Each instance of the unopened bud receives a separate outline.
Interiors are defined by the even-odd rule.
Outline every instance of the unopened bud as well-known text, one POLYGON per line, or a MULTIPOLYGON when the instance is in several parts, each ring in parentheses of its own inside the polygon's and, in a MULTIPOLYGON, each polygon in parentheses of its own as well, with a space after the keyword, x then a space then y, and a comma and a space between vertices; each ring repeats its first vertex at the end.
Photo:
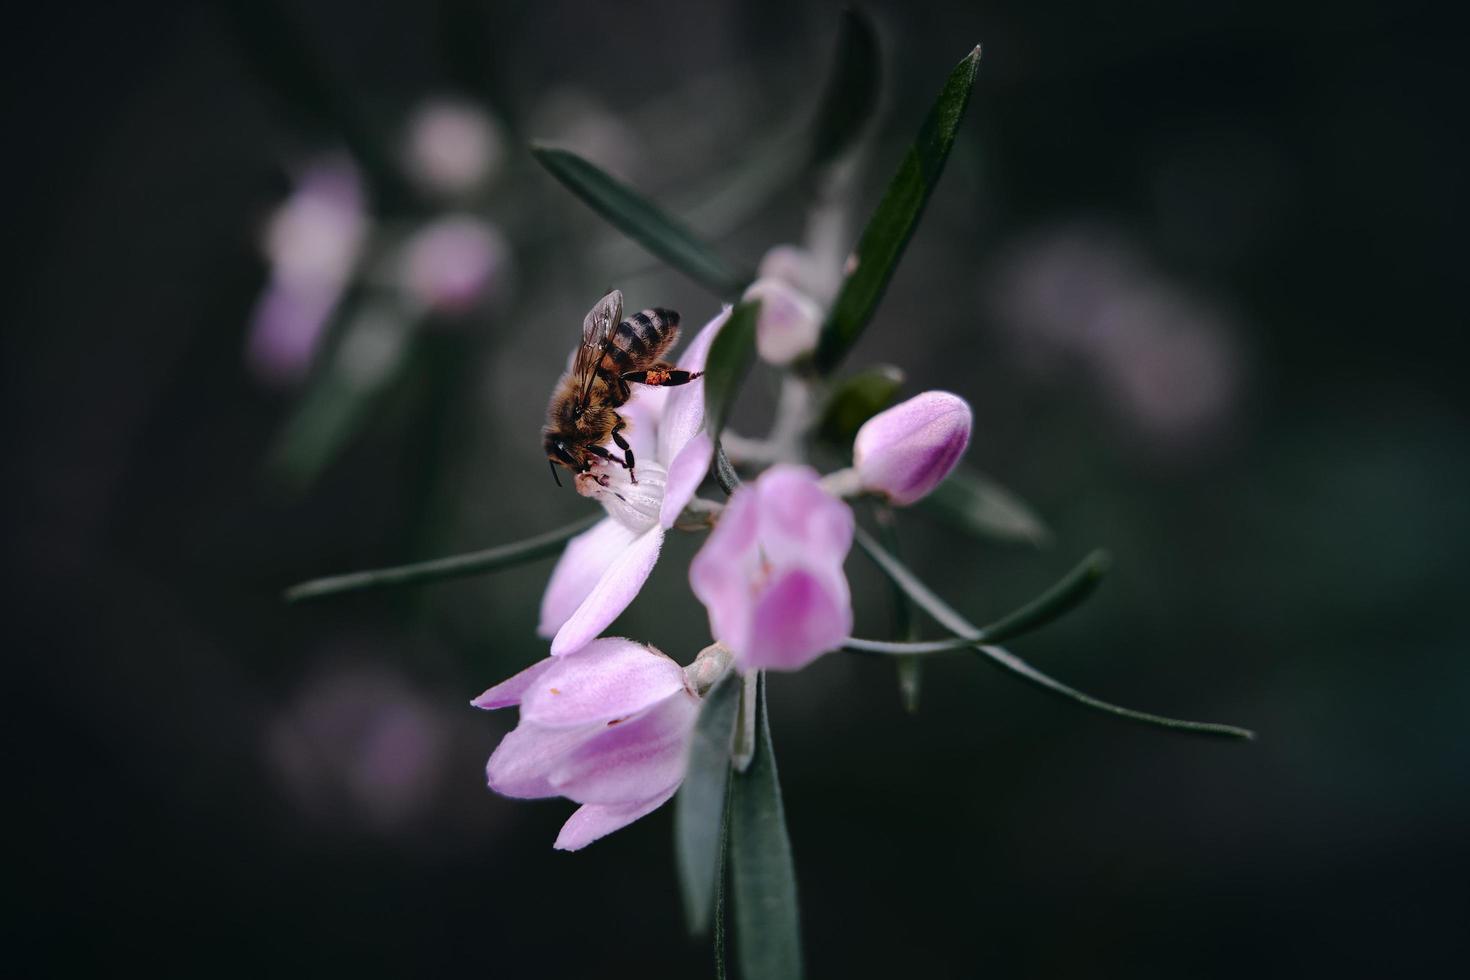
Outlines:
POLYGON ((909 506, 929 494, 951 471, 968 445, 972 424, 972 411, 964 399, 947 392, 929 390, 871 417, 859 430, 854 443, 854 466, 865 489, 886 495, 893 504, 909 506))

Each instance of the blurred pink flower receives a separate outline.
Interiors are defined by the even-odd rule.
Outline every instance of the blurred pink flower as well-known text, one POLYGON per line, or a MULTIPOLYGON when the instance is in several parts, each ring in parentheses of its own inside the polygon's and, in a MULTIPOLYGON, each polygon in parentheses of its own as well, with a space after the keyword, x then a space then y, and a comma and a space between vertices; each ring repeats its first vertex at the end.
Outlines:
POLYGON ((712 533, 691 564, 690 580, 694 593, 706 605, 714 638, 730 650, 741 671, 764 669, 798 670, 823 653, 837 648, 852 629, 851 596, 842 566, 853 541, 854 518, 849 506, 825 492, 814 469, 782 463, 767 470, 752 484, 743 485, 731 497, 712 533))
POLYGON ((486 768, 489 787, 502 795, 520 798, 566 797, 582 805, 563 826, 554 847, 574 851, 648 814, 673 796, 683 779, 690 739, 698 712, 699 699, 686 683, 684 669, 661 652, 624 638, 604 638, 593 641, 569 656, 546 658, 487 691, 471 703, 487 710, 519 704, 521 720, 492 753, 486 768))
POLYGON ((405 287, 422 304, 435 312, 452 315, 466 313, 494 295, 503 284, 510 254, 509 245, 497 228, 471 215, 454 214, 437 219, 417 230, 408 240, 402 252, 400 273, 405 287))
MULTIPOLYGON (((666 530, 672 526, 707 473, 714 448, 704 431, 704 385, 698 381, 672 389, 640 389, 621 411, 630 424, 624 434, 636 453, 638 484, 632 484, 626 470, 612 463, 576 477, 577 491, 602 503, 609 516, 571 540, 553 571, 542 600, 538 633, 552 639, 551 654, 558 657, 578 650, 607 628, 637 596, 657 560, 666 530)), ((679 368, 701 371, 710 345, 730 313, 728 308, 702 328, 679 359, 679 368)))
POLYGON ((432 700, 414 690, 400 674, 383 668, 355 667, 321 674, 305 684, 268 726, 266 748, 268 760, 299 807, 345 826, 361 826, 380 833, 397 833, 434 808, 453 741, 448 722, 432 700))
POLYGON ((747 300, 759 300, 761 304, 756 327, 757 351, 762 359, 775 366, 785 366, 815 350, 824 313, 814 300, 791 284, 779 278, 760 278, 749 286, 742 297, 747 300))
POLYGON ((409 171, 422 186, 438 194, 449 196, 467 193, 491 181, 498 174, 504 155, 504 142, 496 121, 475 104, 450 98, 436 98, 425 101, 417 108, 409 122, 407 161, 409 171))
POLYGON ((1008 330, 1024 367, 1042 376, 1061 378, 1071 363, 1090 374, 1115 415, 1156 449, 1168 452, 1196 451, 1227 430, 1243 393, 1247 366, 1240 340, 1240 325, 1218 304, 1187 289, 1164 273, 1139 245, 1122 231, 1106 225, 1080 224, 1034 234, 1018 242, 994 279, 986 283, 986 295, 1002 327, 1008 330))
POLYGON ((271 264, 270 279, 253 312, 246 352, 247 364, 261 380, 274 384, 291 384, 303 380, 322 338, 323 330, 362 251, 368 228, 362 181, 357 169, 346 158, 331 156, 314 162, 303 171, 292 194, 272 215, 265 236, 264 251, 271 264))
POLYGON ((873 416, 858 430, 853 447, 854 466, 864 489, 884 494, 892 503, 902 506, 913 504, 928 494, 949 475, 968 445, 972 424, 972 413, 968 402, 956 395, 941 391, 927 391, 873 416))

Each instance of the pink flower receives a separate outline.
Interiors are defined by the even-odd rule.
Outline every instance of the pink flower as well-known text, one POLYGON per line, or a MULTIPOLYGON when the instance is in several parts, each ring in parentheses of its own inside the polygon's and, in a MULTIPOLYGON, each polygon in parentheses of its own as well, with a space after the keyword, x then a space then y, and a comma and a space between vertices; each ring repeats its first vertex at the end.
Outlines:
MULTIPOLYGON (((600 467, 595 474, 578 474, 577 491, 604 504, 609 516, 570 541, 552 573, 541 603, 539 634, 552 639, 551 654, 558 657, 576 651, 601 634, 634 599, 656 564, 666 530, 672 526, 707 473, 714 449, 704 431, 704 385, 698 380, 672 389, 640 389, 621 411, 630 424, 623 434, 634 448, 638 483, 632 484, 626 471, 614 463, 600 467)), ((677 366, 687 370, 701 370, 711 342, 728 317, 728 309, 706 324, 687 347, 677 366)))
POLYGON ((290 197, 271 216, 263 245, 271 266, 270 280, 253 313, 246 353, 247 364, 260 379, 270 384, 294 384, 304 379, 321 340, 325 326, 359 258, 369 230, 361 176, 351 162, 333 155, 316 161, 303 170, 290 197))
POLYGON ((426 188, 445 196, 463 195, 490 181, 498 174, 505 156, 504 141, 496 122, 473 103, 437 97, 418 106, 410 121, 407 154, 408 171, 426 188))
POLYGON ((854 468, 864 489, 885 495, 895 505, 909 505, 923 498, 948 476, 968 445, 972 424, 972 412, 966 401, 948 392, 929 390, 871 417, 859 430, 854 443, 854 468))
POLYGON ((816 347, 821 328, 823 313, 815 301, 795 287, 778 278, 761 278, 749 286, 742 297, 747 300, 759 300, 761 304, 756 325, 757 351, 763 360, 775 366, 785 366, 812 352, 816 347))
POLYGON ((489 788, 508 797, 529 798, 564 796, 582 805, 564 825, 554 845, 561 850, 577 850, 651 812, 673 796, 683 779, 690 739, 699 709, 699 699, 686 683, 684 669, 659 651, 624 638, 604 638, 591 642, 571 655, 544 659, 485 692, 471 703, 486 710, 519 704, 521 720, 492 753, 486 769, 489 788))
POLYGON ((714 530, 690 566, 691 588, 707 608, 714 638, 731 650, 741 671, 763 669, 796 670, 841 644, 852 628, 851 597, 842 567, 853 538, 854 520, 850 508, 824 491, 814 470, 784 463, 767 470, 752 484, 740 487, 730 499, 714 530))
POLYGON ((503 235, 492 225, 466 214, 454 214, 439 218, 419 229, 405 243, 400 259, 400 276, 405 287, 420 303, 438 313, 453 315, 466 313, 494 294, 502 284, 510 256, 510 248, 503 235))

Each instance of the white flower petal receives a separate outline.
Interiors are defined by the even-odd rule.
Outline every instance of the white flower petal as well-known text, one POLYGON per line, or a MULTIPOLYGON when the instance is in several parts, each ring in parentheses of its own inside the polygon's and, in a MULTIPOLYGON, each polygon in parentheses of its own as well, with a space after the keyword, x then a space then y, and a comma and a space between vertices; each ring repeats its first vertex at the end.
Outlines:
POLYGON ((569 541, 551 574, 541 605, 538 634, 548 638, 554 635, 586 600, 609 567, 625 552, 638 534, 609 517, 569 541))
POLYGON ((654 526, 631 540, 604 569, 586 597, 561 626, 552 642, 551 651, 552 656, 562 656, 580 649, 594 639, 621 614, 638 594, 657 560, 664 534, 662 527, 654 526))
POLYGON ((677 455, 669 465, 658 523, 665 529, 670 528, 693 496, 709 469, 713 452, 713 446, 707 433, 699 432, 677 455))
MULTIPOLYGON (((658 434, 659 458, 666 465, 678 455, 704 424, 704 386, 702 380, 698 380, 669 390, 658 434)), ((731 308, 727 307, 702 328, 682 354, 678 363, 679 368, 692 371, 702 371, 710 347, 715 337, 729 317, 731 308)))

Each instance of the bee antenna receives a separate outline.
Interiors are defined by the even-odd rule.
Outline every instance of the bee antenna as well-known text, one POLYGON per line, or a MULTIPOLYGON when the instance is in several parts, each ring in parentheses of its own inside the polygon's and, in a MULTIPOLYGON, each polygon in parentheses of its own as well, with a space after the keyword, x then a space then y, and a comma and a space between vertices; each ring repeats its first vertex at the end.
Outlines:
POLYGON ((557 468, 554 462, 548 460, 548 464, 558 488, 562 486, 557 472, 557 468))

